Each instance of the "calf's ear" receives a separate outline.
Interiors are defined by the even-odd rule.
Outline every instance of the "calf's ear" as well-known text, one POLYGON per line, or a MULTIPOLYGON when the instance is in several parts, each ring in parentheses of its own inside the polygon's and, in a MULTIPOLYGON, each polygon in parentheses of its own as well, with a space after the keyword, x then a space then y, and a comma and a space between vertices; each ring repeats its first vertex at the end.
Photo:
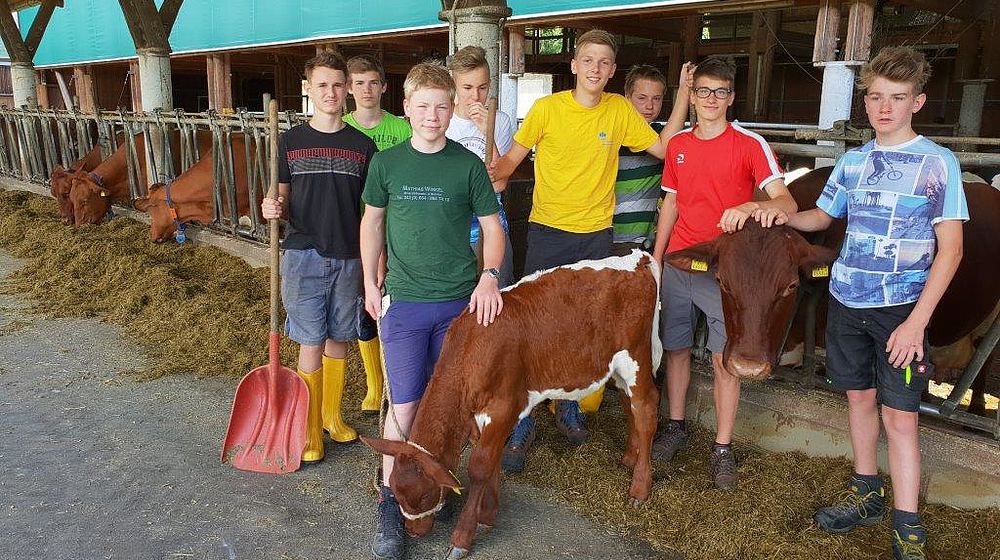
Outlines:
POLYGON ((800 273, 804 278, 817 279, 829 277, 829 267, 835 260, 838 254, 837 250, 821 246, 809 244, 798 232, 790 231, 794 239, 794 249, 798 259, 800 273))
POLYGON ((137 210, 143 212, 147 212, 150 206, 150 201, 148 197, 141 197, 133 200, 133 207, 137 210))
POLYGON ((457 478, 453 473, 442 466, 437 460, 423 452, 412 454, 411 458, 419 462, 425 474, 431 478, 440 488, 448 488, 457 494, 461 494, 461 485, 457 478))
POLYGON ((702 273, 706 272, 716 264, 718 252, 718 237, 716 240, 700 243, 679 251, 667 254, 666 259, 668 264, 680 270, 695 273, 702 273))
POLYGON ((411 449, 405 442, 393 440, 389 440, 377 438, 370 438, 362 436, 360 440, 376 452, 385 455, 396 457, 411 449))

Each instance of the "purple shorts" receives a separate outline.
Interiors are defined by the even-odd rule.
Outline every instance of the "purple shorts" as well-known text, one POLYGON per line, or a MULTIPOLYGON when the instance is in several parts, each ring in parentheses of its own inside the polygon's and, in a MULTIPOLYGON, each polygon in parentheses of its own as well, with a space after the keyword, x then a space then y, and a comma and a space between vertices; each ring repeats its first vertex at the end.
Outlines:
POLYGON ((384 352, 386 372, 389 382, 391 404, 404 404, 419 400, 423 395, 439 356, 447 329, 455 318, 467 309, 469 298, 442 302, 419 302, 391 301, 384 311, 379 323, 379 332, 384 352))

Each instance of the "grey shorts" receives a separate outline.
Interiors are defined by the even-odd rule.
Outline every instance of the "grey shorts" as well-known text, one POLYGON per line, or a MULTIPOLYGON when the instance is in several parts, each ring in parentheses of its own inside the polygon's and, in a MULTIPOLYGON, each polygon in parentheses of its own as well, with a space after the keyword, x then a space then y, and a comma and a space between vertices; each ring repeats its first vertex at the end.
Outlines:
POLYGON ((285 326, 285 334, 299 344, 314 346, 324 344, 327 339, 343 342, 357 339, 357 310, 362 284, 362 272, 360 259, 349 259, 345 260, 322 257, 313 249, 301 250, 289 249, 284 251, 281 263, 281 296, 287 315, 285 326))
POLYGON ((722 353, 726 342, 726 334, 722 308, 720 286, 712 273, 694 273, 682 271, 672 266, 664 264, 661 285, 661 335, 665 351, 682 350, 693 346, 697 317, 696 308, 705 313, 707 319, 708 333, 707 347, 711 352, 722 353))

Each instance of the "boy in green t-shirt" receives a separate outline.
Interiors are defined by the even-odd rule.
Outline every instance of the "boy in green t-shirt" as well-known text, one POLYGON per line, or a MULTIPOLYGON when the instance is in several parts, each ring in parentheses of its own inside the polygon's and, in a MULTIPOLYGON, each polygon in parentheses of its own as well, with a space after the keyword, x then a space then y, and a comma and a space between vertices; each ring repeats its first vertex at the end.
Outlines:
MULTIPOLYGON (((382 437, 400 442, 411 427, 419 403, 437 361, 448 326, 464 310, 475 314, 482 325, 489 325, 503 308, 497 279, 504 251, 504 232, 499 220, 499 207, 488 174, 479 157, 445 136, 454 108, 455 85, 447 69, 433 64, 418 64, 408 73, 404 86, 404 109, 414 128, 410 139, 373 156, 362 197, 365 209, 361 224, 361 246, 366 310, 380 321, 389 389, 389 416, 382 437), (478 275, 477 259, 469 243, 469 222, 477 215, 483 237, 484 271, 478 275), (384 298, 378 281, 379 261, 384 248, 389 254, 384 298)), ((375 558, 402 558, 405 553, 405 532, 400 507, 388 485, 394 459, 386 454, 383 458, 377 530, 371 547, 375 558)))
POLYGON ((381 109, 381 99, 387 87, 383 68, 379 62, 367 55, 359 55, 347 60, 349 91, 355 101, 356 109, 342 118, 346 123, 362 132, 373 140, 380 151, 397 144, 410 137, 411 127, 407 121, 381 109))

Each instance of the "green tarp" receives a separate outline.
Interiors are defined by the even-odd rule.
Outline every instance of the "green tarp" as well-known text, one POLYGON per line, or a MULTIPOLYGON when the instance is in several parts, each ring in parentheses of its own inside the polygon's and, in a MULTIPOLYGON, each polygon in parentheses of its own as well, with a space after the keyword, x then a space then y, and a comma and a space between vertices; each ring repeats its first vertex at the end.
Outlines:
MULTIPOLYGON (((440 0, 186 0, 182 5, 170 37, 173 52, 178 53, 292 42, 443 25, 437 16, 441 6, 440 0)), ((136 56, 119 3, 113 0, 71 0, 54 12, 35 56, 35 64, 41 66, 110 60, 136 56)), ((655 2, 627 2, 609 0, 507 0, 516 17, 567 11, 588 12, 596 9, 689 2, 693 0, 678 0, 655 2)), ((20 11, 21 30, 25 34, 38 11, 37 7, 20 11)))

